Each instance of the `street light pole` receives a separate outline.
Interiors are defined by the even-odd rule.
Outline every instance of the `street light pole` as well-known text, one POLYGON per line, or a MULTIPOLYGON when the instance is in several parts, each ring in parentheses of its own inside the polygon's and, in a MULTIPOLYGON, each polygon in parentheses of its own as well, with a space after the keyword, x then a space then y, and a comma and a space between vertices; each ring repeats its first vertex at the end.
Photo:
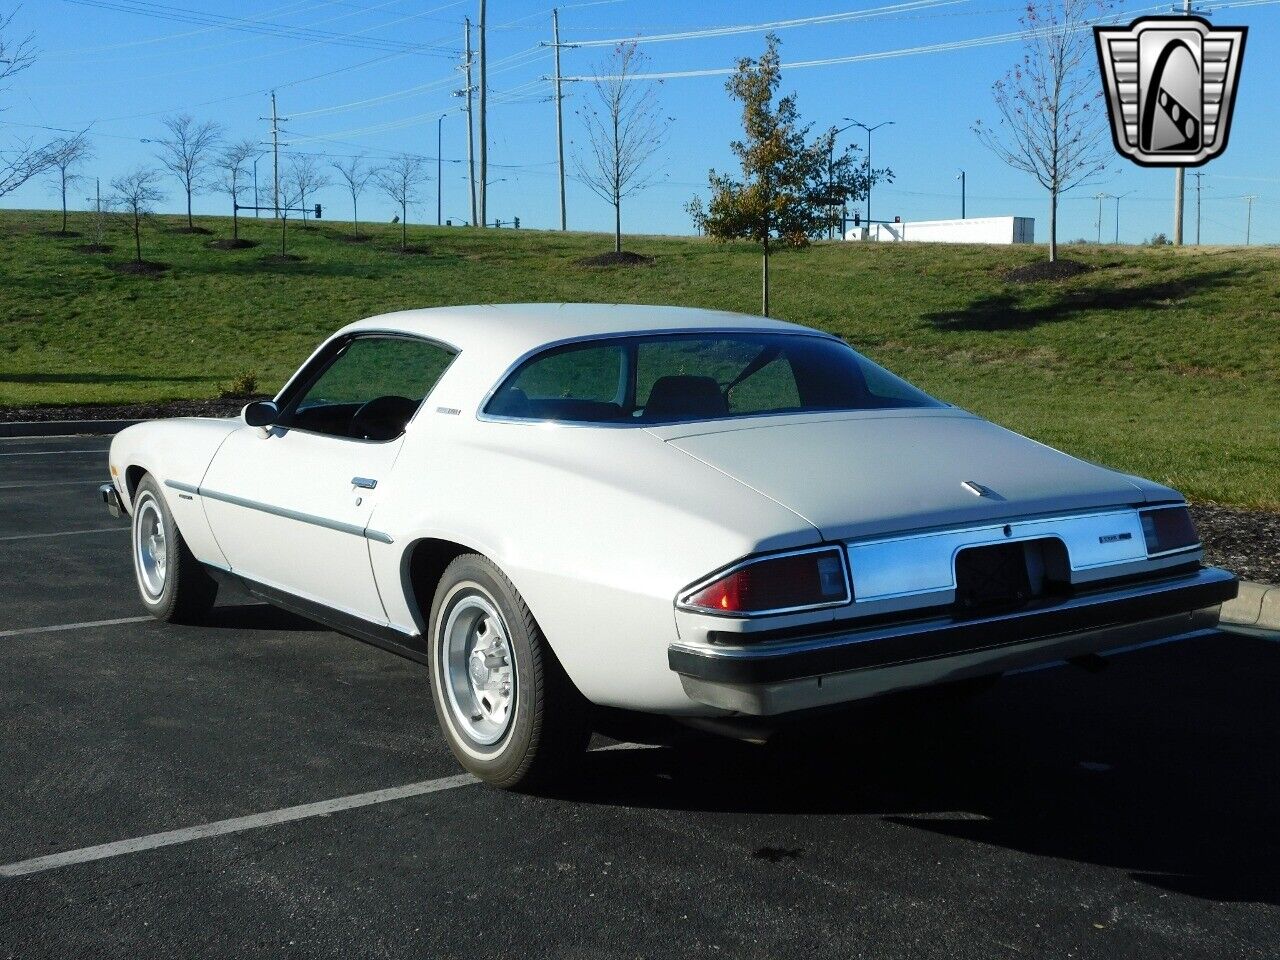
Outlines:
POLYGON ((1110 197, 1106 194, 1101 192, 1094 197, 1098 202, 1098 210, 1096 226, 1097 232, 1096 243, 1100 245, 1101 241, 1101 235, 1103 200, 1110 197))
POLYGON ((966 173, 962 168, 958 174, 958 178, 961 184, 961 220, 966 219, 966 173))
MULTIPOLYGON (((831 136, 828 154, 828 189, 830 193, 833 185, 834 148, 837 136, 856 125, 852 122, 845 126, 834 130, 831 136)), ((847 217, 847 201, 842 201, 842 218, 840 234, 840 238, 844 240, 844 221, 847 217)), ((829 228, 829 239, 831 239, 834 228, 834 223, 829 228)))
POLYGON ((1132 190, 1122 194, 1113 196, 1115 203, 1115 225, 1114 242, 1118 245, 1120 241, 1119 236, 1120 208, 1120 200, 1134 192, 1132 190))
POLYGON ((872 180, 871 155, 872 144, 871 135, 874 131, 884 126, 892 125, 895 121, 885 121, 873 126, 868 126, 860 122, 853 121, 849 118, 842 118, 849 121, 852 126, 856 126, 867 132, 867 156, 866 160, 867 184, 866 219, 869 229, 871 224, 871 202, 872 180))

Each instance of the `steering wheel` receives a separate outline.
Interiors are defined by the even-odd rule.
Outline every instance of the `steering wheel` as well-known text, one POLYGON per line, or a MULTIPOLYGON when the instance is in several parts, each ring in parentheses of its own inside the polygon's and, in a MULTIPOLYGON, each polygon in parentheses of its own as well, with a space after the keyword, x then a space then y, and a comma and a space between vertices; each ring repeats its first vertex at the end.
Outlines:
POLYGON ((390 440, 400 435, 418 407, 418 401, 398 395, 385 395, 373 399, 361 405, 353 415, 348 434, 355 438, 382 441, 390 440))

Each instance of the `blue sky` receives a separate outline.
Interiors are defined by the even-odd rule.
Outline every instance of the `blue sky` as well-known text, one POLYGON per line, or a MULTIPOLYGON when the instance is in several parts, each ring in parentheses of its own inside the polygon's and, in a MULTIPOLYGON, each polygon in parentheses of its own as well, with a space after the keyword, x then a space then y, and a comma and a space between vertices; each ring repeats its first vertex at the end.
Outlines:
MULTIPOLYGON (((339 156, 367 152, 375 160, 403 150, 436 156, 436 118, 443 113, 444 216, 465 219, 465 124, 456 98, 464 16, 476 17, 477 0, 154 0, 27 0, 18 10, 13 33, 34 32, 41 58, 0 97, 0 148, 18 137, 54 136, 37 125, 89 130, 98 156, 84 172, 107 180, 140 163, 151 163, 163 116, 182 111, 223 123, 231 137, 268 139, 269 89, 276 88, 291 149, 339 156), (193 23, 193 12, 240 18, 238 30, 193 23), (405 44, 431 45, 406 54, 405 44)), ((969 216, 1012 214, 1037 218, 1037 239, 1045 238, 1045 196, 1033 179, 1002 166, 971 134, 973 120, 994 118, 989 87, 1019 56, 1017 43, 785 71, 783 89, 797 92, 802 114, 817 125, 894 122, 875 134, 873 164, 893 168, 896 183, 875 188, 873 215, 917 220, 959 216, 959 168, 967 170, 969 216)), ((557 224, 554 115, 548 82, 551 7, 543 0, 490 0, 490 164, 489 216, 545 228, 557 224)), ((1203 169, 1202 237, 1205 243, 1243 243, 1247 194, 1254 194, 1252 242, 1280 242, 1280 128, 1275 91, 1280 89, 1280 6, 1212 3, 1214 22, 1251 27, 1229 150, 1203 169)), ((665 80, 658 95, 672 121, 668 142, 657 156, 658 181, 623 207, 625 231, 689 233, 683 202, 705 188, 708 167, 732 168, 728 143, 738 132, 738 115, 719 76, 665 80)), ((1016 31, 1018 0, 956 0, 891 15, 780 30, 784 62, 850 56, 1016 31)), ((563 43, 767 22, 885 6, 893 0, 645 2, 641 0, 601 0, 561 5, 563 43)), ((1071 194, 1063 205, 1060 239, 1096 236, 1097 192, 1122 195, 1120 237, 1129 243, 1172 228, 1172 172, 1142 169, 1117 157, 1103 183, 1071 194)), ((763 49, 763 30, 726 36, 643 45, 655 72, 721 68, 763 49)), ((582 185, 569 181, 569 227, 609 230, 611 211, 582 185)), ((46 183, 33 183, 0 201, 8 207, 53 206, 56 197, 46 183)), ((576 47, 562 53, 565 75, 589 74, 608 49, 576 47)), ((583 135, 574 111, 587 91, 585 84, 569 84, 565 123, 570 154, 583 135)), ((392 205, 372 191, 361 200, 362 219, 391 219, 392 205)), ((336 186, 321 195, 328 218, 347 217, 349 202, 336 186)), ((435 222, 435 179, 411 221, 435 222)), ((196 212, 226 213, 225 196, 197 197, 196 212)), ((1130 0, 1118 8, 1123 16, 1163 11, 1146 0, 1130 0)), ((1115 236, 1115 202, 1103 203, 1102 237, 1115 236)), ((1194 239, 1195 181, 1188 178, 1188 240, 1194 239)), ((178 211, 182 193, 172 181, 166 209, 178 211)), ((268 183, 269 160, 259 164, 260 183, 268 183)), ((856 127, 842 137, 866 138, 856 127)))

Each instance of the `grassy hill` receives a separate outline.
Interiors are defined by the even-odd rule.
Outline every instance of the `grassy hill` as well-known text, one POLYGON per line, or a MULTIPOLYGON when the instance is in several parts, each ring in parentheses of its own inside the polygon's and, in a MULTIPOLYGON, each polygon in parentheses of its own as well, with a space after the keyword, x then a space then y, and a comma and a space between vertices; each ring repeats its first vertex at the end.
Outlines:
MULTIPOLYGON (((1064 253, 1096 268, 1069 281, 1014 284, 1003 279, 1004 271, 1044 256, 1041 248, 823 244, 774 258, 774 312, 779 317, 827 329, 936 395, 1080 456, 1170 482, 1197 499, 1280 510, 1280 250, 1070 247, 1064 253)), ((263 242, 257 249, 211 250, 209 236, 176 233, 177 219, 158 219, 146 230, 144 256, 172 266, 158 277, 130 276, 109 268, 131 256, 130 238, 121 231, 110 234, 111 255, 76 252, 89 238, 59 238, 52 213, 0 213, 0 406, 139 401, 212 396, 246 372, 271 391, 335 328, 358 317, 407 307, 494 301, 650 302, 757 311, 759 258, 754 248, 686 238, 636 237, 627 246, 657 258, 653 267, 590 270, 574 261, 609 248, 599 235, 411 227, 410 240, 430 251, 400 254, 398 230, 374 226, 368 243, 345 242, 346 223, 290 232, 290 249, 305 259, 285 264, 263 262, 279 239, 268 221, 242 220, 242 235, 263 242)), ((229 236, 229 220, 200 219, 217 236, 229 236)))

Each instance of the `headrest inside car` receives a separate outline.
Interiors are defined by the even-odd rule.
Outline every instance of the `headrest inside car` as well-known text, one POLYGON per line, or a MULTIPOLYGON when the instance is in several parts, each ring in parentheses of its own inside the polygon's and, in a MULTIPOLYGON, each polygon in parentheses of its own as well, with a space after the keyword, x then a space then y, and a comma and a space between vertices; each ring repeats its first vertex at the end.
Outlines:
POLYGON ((728 412, 727 401, 716 380, 711 377, 681 375, 661 377, 654 383, 644 410, 644 419, 649 420, 676 420, 705 418, 726 416, 728 412))

